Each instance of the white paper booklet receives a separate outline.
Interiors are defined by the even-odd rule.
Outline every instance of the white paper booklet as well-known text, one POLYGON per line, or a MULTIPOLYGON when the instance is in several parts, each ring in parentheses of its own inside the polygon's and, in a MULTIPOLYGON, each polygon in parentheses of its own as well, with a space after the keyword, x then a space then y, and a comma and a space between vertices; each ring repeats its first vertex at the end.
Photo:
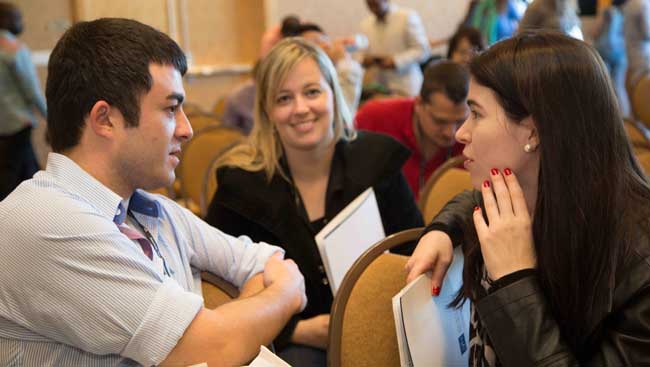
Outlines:
POLYGON ((369 188, 361 194, 327 224, 315 237, 319 252, 324 264, 326 272, 333 294, 335 295, 346 273, 360 255, 377 242, 386 237, 373 188, 369 188))
POLYGON ((252 361, 250 365, 244 367, 292 367, 276 355, 270 351, 264 346, 261 345, 260 352, 256 358, 252 361))
POLYGON ((454 259, 447 272, 440 295, 436 297, 431 296, 431 274, 423 274, 404 288, 392 299, 401 365, 403 367, 439 366, 448 367, 464 367, 468 365, 470 301, 466 301, 461 309, 449 308, 448 305, 455 297, 462 284, 463 256, 461 248, 457 247, 454 251, 454 259))

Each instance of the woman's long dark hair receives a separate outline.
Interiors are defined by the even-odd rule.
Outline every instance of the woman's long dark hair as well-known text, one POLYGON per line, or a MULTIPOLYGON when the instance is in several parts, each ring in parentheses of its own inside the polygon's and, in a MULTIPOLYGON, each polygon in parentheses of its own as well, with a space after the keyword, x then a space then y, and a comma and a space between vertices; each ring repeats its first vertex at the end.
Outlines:
MULTIPOLYGON (((539 134, 540 167, 537 198, 533 221, 533 233, 538 263, 537 271, 540 283, 564 337, 580 358, 596 320, 601 320, 610 309, 617 268, 630 246, 629 237, 635 232, 638 221, 649 214, 650 190, 647 181, 632 153, 612 86, 604 66, 596 51, 583 42, 555 33, 525 33, 496 44, 471 62, 470 69, 474 81, 492 90, 509 118, 517 122, 531 115, 539 134)), ((466 260, 462 295, 474 301, 481 292, 480 283, 483 261, 475 232, 466 237, 466 260)))

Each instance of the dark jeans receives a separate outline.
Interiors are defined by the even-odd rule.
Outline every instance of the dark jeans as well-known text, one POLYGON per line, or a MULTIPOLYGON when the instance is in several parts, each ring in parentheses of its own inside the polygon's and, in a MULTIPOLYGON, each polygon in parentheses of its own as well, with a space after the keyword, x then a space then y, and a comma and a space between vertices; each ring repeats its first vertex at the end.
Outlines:
POLYGON ((31 127, 28 127, 15 134, 7 136, 0 136, 0 201, 4 199, 10 193, 23 181, 32 177, 39 169, 32 145, 31 140, 31 127))
POLYGON ((292 366, 309 367, 327 367, 327 352, 323 350, 313 348, 306 346, 295 344, 289 344, 286 348, 279 352, 278 356, 292 366))

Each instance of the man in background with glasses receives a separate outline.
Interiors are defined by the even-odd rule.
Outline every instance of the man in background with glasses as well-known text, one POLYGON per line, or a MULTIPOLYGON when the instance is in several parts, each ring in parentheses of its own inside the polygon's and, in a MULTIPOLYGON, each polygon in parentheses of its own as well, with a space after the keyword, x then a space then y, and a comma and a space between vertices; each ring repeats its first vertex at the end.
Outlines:
POLYGON ((369 101, 360 108, 355 119, 355 124, 358 129, 367 130, 390 135, 408 147, 413 152, 403 167, 403 172, 417 200, 420 190, 433 171, 451 157, 462 153, 462 145, 456 143, 454 137, 456 130, 470 114, 466 101, 469 84, 469 74, 465 67, 450 61, 443 61, 429 65, 425 70, 424 79, 419 96, 412 98, 380 99, 369 101))
POLYGON ((182 145, 193 133, 182 106, 185 95, 181 76, 187 71, 186 58, 177 44, 161 32, 130 19, 101 19, 72 26, 57 44, 49 60, 46 93, 48 108, 48 139, 54 151, 48 157, 47 168, 25 182, 0 203, 0 357, 0 365, 51 366, 188 365, 207 361, 209 365, 241 365, 253 358, 260 346, 271 342, 291 316, 306 306, 303 278, 293 261, 282 259, 282 249, 262 243, 254 243, 245 236, 234 238, 212 227, 167 198, 142 191, 171 185, 182 145), (199 275, 205 269, 240 287, 241 297, 212 311, 203 307, 199 275))

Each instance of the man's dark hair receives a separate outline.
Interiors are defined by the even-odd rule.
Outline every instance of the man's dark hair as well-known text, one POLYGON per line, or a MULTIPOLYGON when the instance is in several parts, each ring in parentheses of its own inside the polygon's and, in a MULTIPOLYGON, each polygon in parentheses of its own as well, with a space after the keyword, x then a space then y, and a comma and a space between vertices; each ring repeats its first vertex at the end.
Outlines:
POLYGON ((104 18, 93 21, 77 23, 68 30, 57 43, 50 57, 46 87, 46 94, 48 111, 47 126, 47 138, 55 152, 61 152, 78 145, 84 126, 84 119, 89 113, 96 102, 103 100, 115 107, 122 113, 128 126, 134 127, 138 125, 140 111, 139 103, 140 97, 151 89, 153 81, 149 71, 150 64, 171 65, 183 75, 187 70, 186 58, 179 46, 165 34, 149 26, 133 20, 113 18, 104 18))
POLYGON ((296 35, 294 36, 300 36, 305 33, 308 32, 316 32, 324 34, 324 32, 322 28, 318 25, 314 23, 303 23, 298 30, 296 35))
POLYGON ((294 15, 290 15, 283 18, 281 25, 281 34, 283 38, 296 36, 301 25, 300 18, 294 15))
POLYGON ((421 100, 426 103, 434 92, 442 92, 452 101, 457 104, 464 102, 467 97, 468 92, 470 75, 466 67, 454 62, 444 60, 428 65, 424 72, 424 78, 420 93, 421 100))
POLYGON ((15 35, 22 33, 22 17, 19 9, 14 5, 8 2, 1 1, 0 4, 0 30, 6 30, 15 35))

